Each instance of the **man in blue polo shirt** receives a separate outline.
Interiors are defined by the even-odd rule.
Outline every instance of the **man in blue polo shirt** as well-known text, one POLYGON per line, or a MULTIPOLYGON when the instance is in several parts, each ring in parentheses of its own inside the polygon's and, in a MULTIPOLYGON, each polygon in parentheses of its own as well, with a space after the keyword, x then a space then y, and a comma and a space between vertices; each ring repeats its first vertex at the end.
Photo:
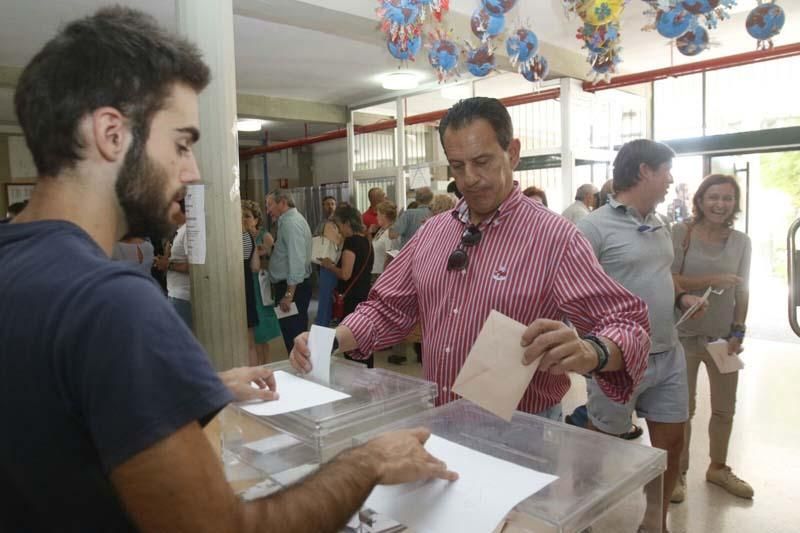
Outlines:
POLYGON ((339 531, 377 483, 396 483, 436 477, 452 479, 456 476, 424 451, 425 429, 386 435, 341 455, 304 482, 267 499, 245 504, 227 486, 220 461, 200 428, 229 402, 254 396, 272 398, 272 391, 251 392, 250 382, 274 390, 275 383, 268 370, 236 369, 217 376, 204 352, 151 277, 108 259, 113 245, 123 234, 164 235, 187 185, 200 177, 191 149, 199 136, 197 96, 209 81, 209 71, 194 46, 161 30, 150 16, 117 6, 67 25, 23 70, 15 96, 16 112, 40 175, 28 207, 10 223, 0 225, 0 403, 4 407, 3 434, 0 443, 0 531, 196 531, 339 531))

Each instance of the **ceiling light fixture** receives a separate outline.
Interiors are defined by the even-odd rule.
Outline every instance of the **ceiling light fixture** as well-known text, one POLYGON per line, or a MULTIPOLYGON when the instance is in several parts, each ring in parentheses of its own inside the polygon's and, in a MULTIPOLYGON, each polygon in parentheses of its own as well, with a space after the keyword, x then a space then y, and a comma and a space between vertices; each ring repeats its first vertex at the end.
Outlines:
POLYGON ((407 90, 416 88, 419 84, 419 79, 418 75, 410 71, 396 71, 385 76, 382 81, 382 85, 384 89, 393 90, 407 90))
POLYGON ((237 130, 241 132, 256 132, 261 130, 263 122, 257 119, 239 119, 237 122, 237 130))

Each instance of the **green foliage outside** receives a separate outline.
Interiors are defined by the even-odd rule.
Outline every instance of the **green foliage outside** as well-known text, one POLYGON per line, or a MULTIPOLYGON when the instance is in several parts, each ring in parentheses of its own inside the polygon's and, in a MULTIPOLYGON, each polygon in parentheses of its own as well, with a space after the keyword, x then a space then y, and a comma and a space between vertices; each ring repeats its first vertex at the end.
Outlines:
POLYGON ((760 163, 761 165, 762 185, 766 188, 779 190, 785 192, 791 199, 793 204, 796 208, 800 208, 800 151, 793 151, 789 152, 782 152, 762 154, 760 163))

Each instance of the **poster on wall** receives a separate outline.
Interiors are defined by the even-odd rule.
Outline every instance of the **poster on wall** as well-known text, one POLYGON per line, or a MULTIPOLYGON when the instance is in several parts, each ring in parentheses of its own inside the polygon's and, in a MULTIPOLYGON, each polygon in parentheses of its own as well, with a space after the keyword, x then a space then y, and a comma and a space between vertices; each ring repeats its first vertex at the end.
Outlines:
POLYGON ((423 167, 410 170, 406 172, 406 177, 409 189, 415 190, 424 187, 430 187, 432 176, 430 167, 423 167))
POLYGON ((8 200, 8 205, 10 205, 27 200, 31 197, 35 184, 31 182, 24 183, 6 183, 6 196, 8 200))
POLYGON ((186 219, 186 239, 188 254, 188 259, 190 264, 204 264, 206 256, 206 229, 204 199, 204 185, 200 184, 187 186, 187 192, 185 197, 186 219))

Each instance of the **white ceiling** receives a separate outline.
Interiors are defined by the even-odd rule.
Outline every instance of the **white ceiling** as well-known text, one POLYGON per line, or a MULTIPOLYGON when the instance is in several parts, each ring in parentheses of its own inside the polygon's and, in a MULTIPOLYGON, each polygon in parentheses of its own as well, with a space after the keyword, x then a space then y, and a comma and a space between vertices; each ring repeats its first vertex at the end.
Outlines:
MULTIPOLYGON (((249 13, 248 9, 260 10, 259 19, 238 15, 234 18, 237 82, 239 92, 347 105, 394 95, 380 87, 379 77, 399 67, 386 50, 377 27, 374 0, 233 0, 236 13, 249 13), (332 22, 315 18, 316 13, 332 22)), ((0 66, 23 66, 63 22, 91 13, 110 2, 103 0, 0 0, 0 66)), ((658 33, 640 31, 647 21, 642 13, 647 7, 642 0, 630 0, 622 19, 623 72, 637 72, 691 61, 675 51, 658 33)), ((566 19, 560 0, 520 0, 507 18, 507 28, 512 29, 523 23, 537 32, 541 40, 555 46, 583 54, 575 34, 580 21, 566 19)), ((756 49, 755 42, 744 30, 744 20, 748 10, 756 5, 756 0, 740 0, 739 12, 712 33, 712 43, 718 44, 692 60, 702 60, 756 49)), ((775 40, 776 45, 800 42, 800 0, 779 0, 787 14, 787 22, 782 33, 775 40)), ((174 3, 166 0, 128 0, 122 3, 148 11, 167 27, 174 28, 174 3)), ((453 12, 469 15, 478 4, 478 0, 450 0, 453 12)), ((422 53, 417 63, 409 66, 430 82, 434 76, 422 53)), ((0 91, 0 121, 11 121, 8 91, 0 91)), ((511 76, 480 81, 486 87, 503 79, 515 79, 517 88, 530 90, 531 85, 511 76)), ((286 136, 303 130, 300 124, 287 124, 286 136)), ((449 101, 442 99, 441 103, 445 108, 449 101)))

